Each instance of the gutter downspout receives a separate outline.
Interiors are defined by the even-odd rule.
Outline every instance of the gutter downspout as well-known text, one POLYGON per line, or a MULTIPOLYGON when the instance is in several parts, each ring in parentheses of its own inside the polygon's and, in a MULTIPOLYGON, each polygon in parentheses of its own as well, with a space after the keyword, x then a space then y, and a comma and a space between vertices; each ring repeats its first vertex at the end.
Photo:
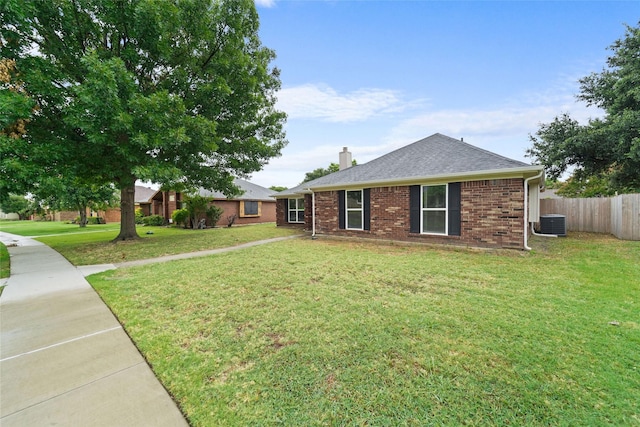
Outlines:
POLYGON ((528 246, 528 203, 529 192, 528 187, 529 187, 528 183, 532 180, 541 178, 545 170, 541 170, 539 174, 525 179, 524 184, 524 250, 530 251, 532 248, 528 246))
POLYGON ((312 195, 312 239, 316 239, 316 229, 315 210, 315 193, 309 187, 308 189, 312 195))

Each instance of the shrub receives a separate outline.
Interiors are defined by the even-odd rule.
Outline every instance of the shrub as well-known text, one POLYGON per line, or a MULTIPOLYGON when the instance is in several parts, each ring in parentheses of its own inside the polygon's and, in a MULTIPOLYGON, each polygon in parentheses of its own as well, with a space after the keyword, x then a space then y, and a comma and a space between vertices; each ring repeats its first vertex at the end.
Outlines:
POLYGON ((142 209, 139 208, 135 210, 135 223, 138 224, 144 224, 144 214, 142 210, 142 209))
POLYGON ((223 209, 217 206, 213 205, 212 205, 207 208, 206 212, 206 216, 209 223, 211 227, 215 226, 221 217, 223 213, 223 209))
POLYGON ((143 224, 146 226, 160 226, 164 225, 164 221, 165 222, 163 217, 159 215, 149 215, 151 216, 147 216, 143 217, 143 224))
MULTIPOLYGON (((102 217, 91 217, 87 216, 86 219, 86 224, 89 225, 104 224, 106 223, 102 217)), ((76 224, 80 224, 81 220, 80 216, 78 216, 70 223, 76 224)))
POLYGON ((172 218, 173 222, 177 225, 178 225, 182 224, 186 229, 189 218, 189 212, 185 209, 177 209, 179 210, 175 210, 172 214, 172 218))

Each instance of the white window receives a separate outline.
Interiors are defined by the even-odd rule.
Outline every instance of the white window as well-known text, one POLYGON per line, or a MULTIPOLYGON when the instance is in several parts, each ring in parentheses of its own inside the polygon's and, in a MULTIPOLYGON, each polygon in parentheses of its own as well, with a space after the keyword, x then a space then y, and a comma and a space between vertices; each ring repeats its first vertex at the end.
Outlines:
POLYGON ((363 230, 363 197, 362 190, 357 190, 353 191, 346 191, 346 228, 348 229, 363 230))
POLYGON ((304 198, 297 199, 288 199, 288 223, 304 223, 304 213, 305 207, 304 198))
POLYGON ((444 184, 442 185, 426 185, 422 187, 422 208, 421 229, 423 234, 440 234, 444 235, 448 234, 447 213, 448 185, 444 184))

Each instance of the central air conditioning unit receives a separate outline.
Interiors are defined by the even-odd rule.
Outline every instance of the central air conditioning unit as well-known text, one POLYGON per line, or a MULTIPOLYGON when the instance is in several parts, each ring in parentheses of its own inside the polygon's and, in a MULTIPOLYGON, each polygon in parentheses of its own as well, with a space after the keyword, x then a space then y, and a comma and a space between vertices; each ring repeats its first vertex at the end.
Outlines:
POLYGON ((549 214, 545 215, 540 215, 540 233, 542 234, 555 235, 563 237, 566 237, 566 218, 564 215, 554 214, 549 214))

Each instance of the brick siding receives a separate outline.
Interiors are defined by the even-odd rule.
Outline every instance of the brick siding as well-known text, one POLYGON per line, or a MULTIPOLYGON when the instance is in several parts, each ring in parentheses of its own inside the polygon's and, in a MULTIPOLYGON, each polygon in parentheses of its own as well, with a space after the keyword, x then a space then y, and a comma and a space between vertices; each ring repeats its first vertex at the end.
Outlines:
MULTIPOLYGON (((370 195, 370 230, 366 231, 339 229, 338 214, 337 191, 316 192, 315 196, 316 208, 316 233, 321 234, 441 244, 448 244, 478 247, 523 249, 524 205, 524 179, 500 179, 464 182, 461 183, 461 236, 447 236, 427 235, 410 232, 409 186, 394 186, 371 188, 370 195)), ((287 225, 283 202, 278 204, 277 225, 287 225)), ((311 198, 306 203, 306 228, 311 230, 311 198)))

